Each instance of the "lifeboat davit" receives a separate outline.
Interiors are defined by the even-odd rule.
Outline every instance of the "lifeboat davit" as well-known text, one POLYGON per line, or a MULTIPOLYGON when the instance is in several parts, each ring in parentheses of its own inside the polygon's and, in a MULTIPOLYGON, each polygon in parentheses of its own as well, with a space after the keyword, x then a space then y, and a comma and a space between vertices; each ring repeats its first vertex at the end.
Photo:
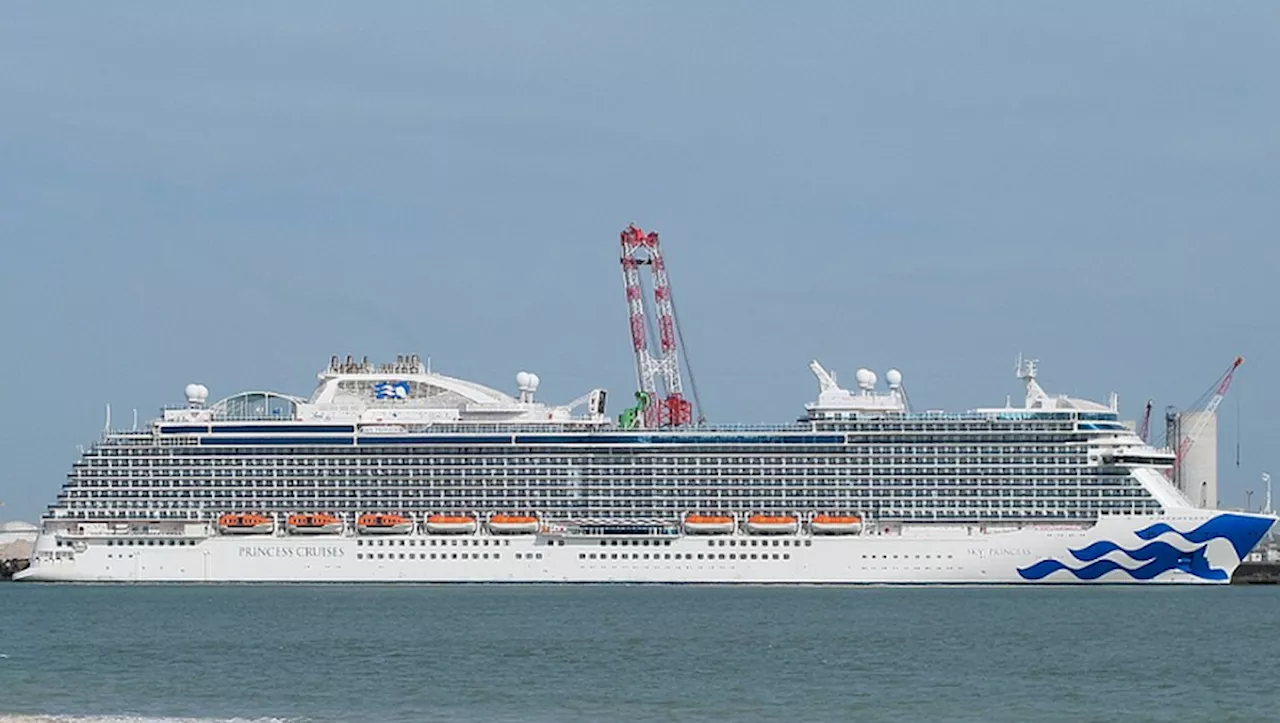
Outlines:
POLYGON ((536 533, 539 528, 539 519, 532 515, 495 514, 488 520, 488 529, 495 534, 527 534, 536 533))
POLYGON ((734 530, 735 525, 733 516, 724 515, 690 514, 685 517, 683 525, 686 532, 692 534, 731 534, 734 530))
POLYGON ((814 534, 855 534, 862 530, 862 521, 860 517, 853 515, 818 514, 810 521, 810 528, 814 534))
POLYGON ((425 524, 426 532, 436 534, 467 534, 474 533, 478 527, 477 518, 468 515, 433 514, 428 516, 425 524))
POLYGON ((251 513, 230 513, 219 516, 218 527, 221 532, 227 534, 271 534, 275 528, 274 520, 266 515, 251 513))
POLYGON ((755 534, 792 534, 799 531, 799 518, 792 515, 776 515, 756 514, 749 517, 745 525, 748 532, 755 534))
POLYGON ((414 521, 405 515, 384 513, 369 513, 360 516, 357 523, 357 530, 363 534, 406 534, 412 532, 414 528, 414 521))
POLYGON ((290 515, 287 519, 287 529, 292 534, 330 534, 341 533, 343 529, 343 524, 341 519, 335 515, 327 513, 302 513, 290 515))

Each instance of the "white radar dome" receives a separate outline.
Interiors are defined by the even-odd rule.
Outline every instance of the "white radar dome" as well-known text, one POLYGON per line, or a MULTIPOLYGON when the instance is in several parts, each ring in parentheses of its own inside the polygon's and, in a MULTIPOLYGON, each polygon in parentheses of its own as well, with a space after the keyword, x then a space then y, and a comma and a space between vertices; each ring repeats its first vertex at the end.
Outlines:
POLYGON ((540 383, 540 379, 538 375, 534 373, 529 373, 529 379, 528 383, 531 390, 535 390, 539 387, 540 383))
POLYGON ((855 379, 860 387, 869 387, 874 385, 876 376, 873 372, 865 368, 859 368, 855 374, 855 379))
POLYGON ((900 371, 896 369, 891 369, 885 373, 885 377, 886 381, 891 388, 896 388, 901 386, 902 382, 902 375, 900 371))
POLYGON ((531 379, 533 375, 525 371, 521 371, 516 374, 515 380, 518 389, 524 390, 529 387, 531 383, 531 379))
POLYGON ((187 385, 184 390, 186 398, 189 404, 202 404, 209 398, 209 392, 208 388, 201 384, 192 383, 187 385))

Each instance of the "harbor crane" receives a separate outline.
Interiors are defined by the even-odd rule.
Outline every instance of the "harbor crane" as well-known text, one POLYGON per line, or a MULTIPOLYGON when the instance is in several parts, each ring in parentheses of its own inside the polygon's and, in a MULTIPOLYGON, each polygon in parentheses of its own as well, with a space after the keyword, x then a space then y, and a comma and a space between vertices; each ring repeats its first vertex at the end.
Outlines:
POLYGON ((1242 356, 1237 356, 1230 367, 1219 379, 1213 388, 1208 400, 1191 430, 1178 442, 1172 473, 1174 480, 1183 461, 1199 436, 1206 427, 1228 392, 1237 369, 1241 366, 1244 360, 1242 356))

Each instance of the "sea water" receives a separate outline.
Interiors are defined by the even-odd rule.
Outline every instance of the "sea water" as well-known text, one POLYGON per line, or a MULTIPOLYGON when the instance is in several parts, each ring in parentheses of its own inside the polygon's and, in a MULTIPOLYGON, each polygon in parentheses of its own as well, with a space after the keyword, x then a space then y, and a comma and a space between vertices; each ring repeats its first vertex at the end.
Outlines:
POLYGON ((0 721, 276 720, 328 722, 475 721, 1029 721, 1033 720, 1218 721, 1280 720, 1280 587, 772 587, 489 585, 418 586, 294 585, 131 586, 0 584, 0 721))

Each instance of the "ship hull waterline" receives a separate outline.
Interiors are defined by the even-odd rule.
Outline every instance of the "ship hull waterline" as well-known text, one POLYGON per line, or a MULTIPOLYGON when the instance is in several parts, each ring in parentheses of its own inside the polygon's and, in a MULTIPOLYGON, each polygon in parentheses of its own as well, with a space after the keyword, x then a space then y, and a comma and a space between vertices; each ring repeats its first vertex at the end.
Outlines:
POLYGON ((124 541, 41 533, 36 551, 51 549, 64 553, 50 560, 33 554, 34 564, 14 579, 53 582, 200 582, 485 583, 864 584, 1130 584, 1139 583, 1226 584, 1239 563, 1275 523, 1275 517, 1187 509, 1167 515, 1106 517, 1086 529, 1027 528, 986 533, 979 525, 961 531, 854 535, 685 535, 614 538, 546 534, 358 536, 216 535, 175 545, 164 539, 124 541))

